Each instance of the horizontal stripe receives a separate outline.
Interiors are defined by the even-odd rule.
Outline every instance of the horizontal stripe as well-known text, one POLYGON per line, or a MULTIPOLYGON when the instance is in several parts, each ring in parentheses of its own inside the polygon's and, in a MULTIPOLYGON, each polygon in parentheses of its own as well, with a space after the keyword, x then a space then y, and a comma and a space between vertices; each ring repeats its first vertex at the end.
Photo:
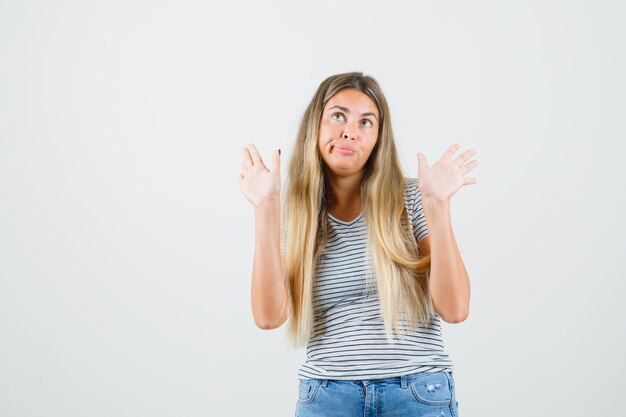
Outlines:
MULTIPOLYGON (((366 218, 362 211, 356 218, 348 222, 339 220, 328 213, 328 239, 317 265, 316 281, 313 292, 314 318, 313 334, 306 347, 306 360, 298 371, 299 378, 322 378, 346 380, 388 378, 416 372, 452 371, 452 363, 445 351, 442 336, 441 319, 437 314, 429 324, 412 329, 406 320, 399 318, 399 332, 402 337, 396 336, 389 340, 385 332, 371 261, 368 254, 366 218)), ((407 177, 404 198, 413 233, 418 242, 428 235, 417 179, 407 177)))

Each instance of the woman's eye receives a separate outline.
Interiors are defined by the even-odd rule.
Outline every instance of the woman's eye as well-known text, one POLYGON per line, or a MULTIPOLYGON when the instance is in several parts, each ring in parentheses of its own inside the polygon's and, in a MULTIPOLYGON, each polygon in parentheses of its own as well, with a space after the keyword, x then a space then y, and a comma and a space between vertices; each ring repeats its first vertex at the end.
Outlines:
POLYGON ((372 126, 372 122, 368 119, 364 119, 363 121, 362 119, 362 124, 365 126, 370 127, 372 126))
POLYGON ((335 120, 338 120, 345 121, 345 116, 341 113, 333 113, 331 117, 335 120))

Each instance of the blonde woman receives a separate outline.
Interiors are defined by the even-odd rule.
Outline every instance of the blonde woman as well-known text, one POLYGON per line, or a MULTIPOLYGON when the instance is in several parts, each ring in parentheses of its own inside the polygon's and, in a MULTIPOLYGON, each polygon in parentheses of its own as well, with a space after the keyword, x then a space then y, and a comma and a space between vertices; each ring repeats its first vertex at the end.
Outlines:
POLYGON ((452 145, 438 162, 430 166, 424 154, 418 153, 418 178, 405 178, 400 167, 387 102, 376 80, 359 72, 333 75, 320 84, 302 119, 289 165, 285 198, 281 205, 280 149, 274 152, 267 166, 252 143, 243 149, 243 162, 239 181, 242 192, 254 207, 256 230, 251 292, 252 311, 256 325, 265 330, 279 327, 289 319, 287 335, 295 346, 306 346, 307 359, 300 368, 296 416, 457 416, 452 362, 444 350, 440 322, 459 323, 469 314, 470 282, 456 243, 450 220, 450 199, 463 186, 477 182, 465 175, 478 164, 471 149, 456 156, 460 146, 452 145))

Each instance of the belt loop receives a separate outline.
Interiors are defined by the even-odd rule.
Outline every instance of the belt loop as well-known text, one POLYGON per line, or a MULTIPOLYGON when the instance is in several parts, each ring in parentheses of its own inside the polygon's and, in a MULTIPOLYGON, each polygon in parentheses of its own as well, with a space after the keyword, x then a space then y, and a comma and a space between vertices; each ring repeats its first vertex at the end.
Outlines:
POLYGON ((404 375, 403 374, 400 378, 400 385, 402 389, 406 389, 407 387, 407 377, 404 375))
POLYGON ((454 377, 452 373, 453 372, 445 371, 444 372, 444 376, 445 374, 447 378, 450 386, 453 390, 455 384, 454 377))
POLYGON ((328 379, 322 379, 322 380, 321 384, 323 388, 326 388, 328 384, 328 379))

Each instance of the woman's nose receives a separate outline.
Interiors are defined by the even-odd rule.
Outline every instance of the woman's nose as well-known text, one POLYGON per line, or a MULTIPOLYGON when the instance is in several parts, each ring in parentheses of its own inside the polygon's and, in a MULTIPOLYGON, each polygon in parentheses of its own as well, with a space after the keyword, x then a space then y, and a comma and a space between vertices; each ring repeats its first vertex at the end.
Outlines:
POLYGON ((353 140, 356 138, 356 134, 354 130, 349 127, 346 127, 344 130, 342 137, 345 139, 353 140))

